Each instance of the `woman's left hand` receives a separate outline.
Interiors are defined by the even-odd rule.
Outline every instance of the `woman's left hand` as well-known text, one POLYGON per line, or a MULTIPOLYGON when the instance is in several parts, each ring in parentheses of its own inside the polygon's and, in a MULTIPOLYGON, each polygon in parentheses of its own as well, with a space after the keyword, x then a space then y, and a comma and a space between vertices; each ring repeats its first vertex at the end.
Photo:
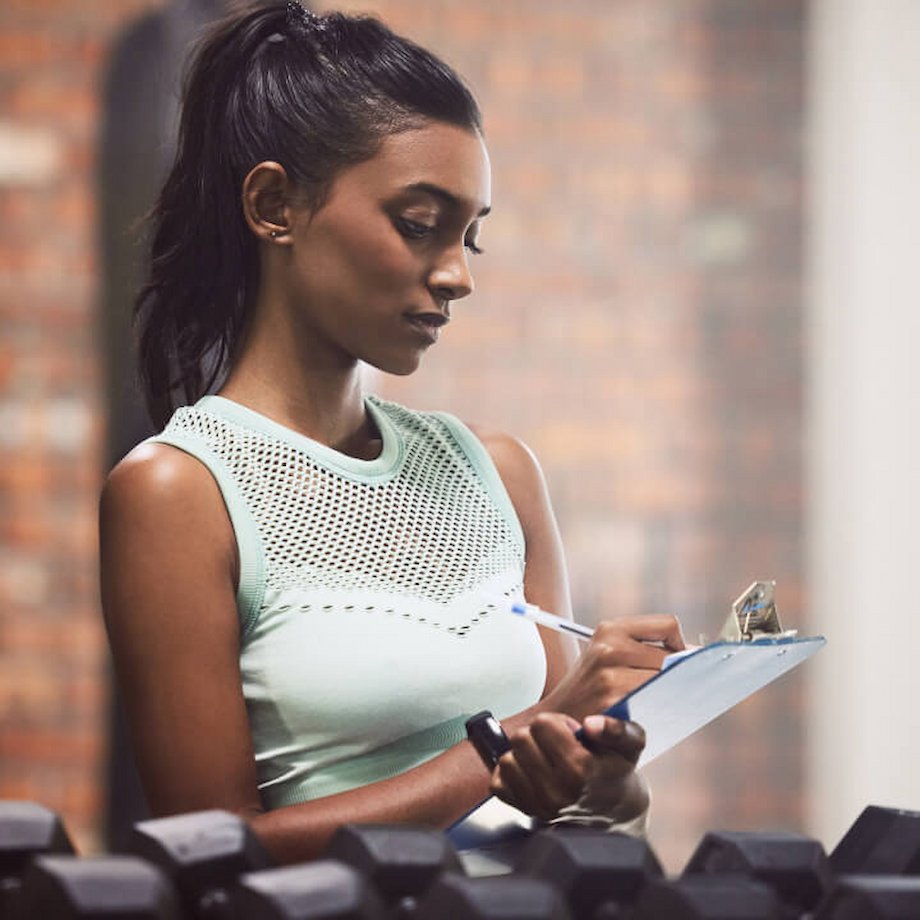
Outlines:
POLYGON ((545 821, 557 818, 561 810, 577 802, 578 810, 608 817, 611 824, 631 821, 648 809, 648 789, 634 769, 645 743, 644 732, 638 725, 604 716, 588 716, 582 726, 572 717, 556 712, 539 714, 527 727, 516 730, 508 737, 512 748, 499 759, 491 780, 491 793, 522 811, 545 821), (582 727, 590 750, 575 737, 575 732, 582 727))

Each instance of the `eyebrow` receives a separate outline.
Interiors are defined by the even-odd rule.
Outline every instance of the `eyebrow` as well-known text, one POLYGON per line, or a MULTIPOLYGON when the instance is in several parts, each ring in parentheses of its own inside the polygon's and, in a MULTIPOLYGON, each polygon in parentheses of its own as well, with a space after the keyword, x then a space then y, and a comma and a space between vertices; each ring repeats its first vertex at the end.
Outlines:
MULTIPOLYGON (((423 192, 428 194, 443 201, 454 208, 460 208, 464 204, 463 200, 451 192, 442 187, 432 183, 426 182, 419 182, 408 185, 406 190, 423 192)), ((477 217, 482 218, 489 214, 491 210, 491 206, 485 206, 479 212, 477 217)))

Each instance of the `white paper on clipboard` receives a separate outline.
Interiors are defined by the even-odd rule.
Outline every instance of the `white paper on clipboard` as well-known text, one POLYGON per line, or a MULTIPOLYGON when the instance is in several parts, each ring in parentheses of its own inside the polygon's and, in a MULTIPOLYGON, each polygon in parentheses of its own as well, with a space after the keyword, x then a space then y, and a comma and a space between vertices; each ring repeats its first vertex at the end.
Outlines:
POLYGON ((824 636, 803 638, 762 638, 741 642, 715 642, 683 655, 607 710, 607 715, 638 723, 646 732, 646 746, 639 760, 639 766, 646 764, 748 697, 803 662, 826 644, 824 636))

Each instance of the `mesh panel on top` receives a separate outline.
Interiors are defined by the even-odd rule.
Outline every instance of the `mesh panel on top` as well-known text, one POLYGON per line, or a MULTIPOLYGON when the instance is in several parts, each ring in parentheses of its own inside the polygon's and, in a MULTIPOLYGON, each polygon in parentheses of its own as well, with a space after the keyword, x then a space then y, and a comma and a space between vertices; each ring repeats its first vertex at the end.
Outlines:
POLYGON ((386 415, 402 445, 401 458, 386 476, 364 477, 311 456, 306 439, 293 435, 302 445, 232 421, 200 407, 178 409, 165 433, 180 432, 201 438, 226 465, 254 519, 264 551, 266 588, 368 589, 447 603, 496 575, 522 565, 522 548, 511 526, 497 506, 443 420, 376 399, 373 404, 386 415))

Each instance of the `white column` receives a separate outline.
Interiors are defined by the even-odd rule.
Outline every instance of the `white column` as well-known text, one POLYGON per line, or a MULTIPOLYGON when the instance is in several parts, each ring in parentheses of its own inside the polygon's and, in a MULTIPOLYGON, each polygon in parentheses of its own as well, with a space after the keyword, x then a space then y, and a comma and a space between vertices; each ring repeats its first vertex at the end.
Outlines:
POLYGON ((828 636, 828 647, 806 666, 809 684, 806 742, 808 830, 832 847, 864 806, 871 803, 920 811, 920 426, 920 0, 812 0, 809 55, 809 246, 807 440, 810 628, 828 636))

